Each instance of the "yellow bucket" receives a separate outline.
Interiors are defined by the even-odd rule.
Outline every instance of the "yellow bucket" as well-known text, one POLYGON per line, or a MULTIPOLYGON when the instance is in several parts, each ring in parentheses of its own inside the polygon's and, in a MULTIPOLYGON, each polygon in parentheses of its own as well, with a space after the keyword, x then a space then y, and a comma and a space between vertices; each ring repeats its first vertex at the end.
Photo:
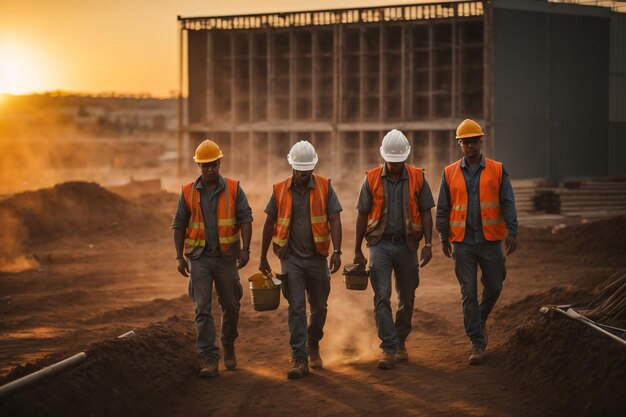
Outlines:
POLYGON ((280 303, 280 291, 281 285, 280 281, 276 280, 271 276, 267 276, 259 272, 248 278, 250 288, 253 307, 255 311, 268 311, 277 309, 280 303))

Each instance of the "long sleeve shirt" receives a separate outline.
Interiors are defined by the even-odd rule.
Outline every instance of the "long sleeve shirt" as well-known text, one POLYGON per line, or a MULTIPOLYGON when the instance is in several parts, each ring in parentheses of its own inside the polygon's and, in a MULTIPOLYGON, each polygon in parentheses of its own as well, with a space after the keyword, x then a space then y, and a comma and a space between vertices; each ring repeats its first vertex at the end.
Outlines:
MULTIPOLYGON (((463 157, 461 161, 461 168, 464 176, 468 198, 465 234, 463 243, 474 244, 485 242, 482 226, 480 203, 480 175, 485 166, 485 158, 482 154, 479 166, 471 168, 463 157)), ((509 235, 516 236, 518 223, 513 191, 507 171, 503 165, 503 174, 500 192, 500 209, 509 235)), ((441 182, 437 206, 436 227, 442 241, 447 241, 449 236, 450 194, 445 178, 445 170, 441 182)))

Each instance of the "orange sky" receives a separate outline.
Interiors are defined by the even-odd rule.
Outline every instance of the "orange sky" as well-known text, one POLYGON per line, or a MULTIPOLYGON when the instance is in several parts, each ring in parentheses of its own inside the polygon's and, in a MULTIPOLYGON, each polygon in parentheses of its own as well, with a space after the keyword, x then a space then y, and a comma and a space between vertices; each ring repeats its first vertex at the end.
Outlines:
POLYGON ((369 1, 341 0, 308 0, 304 1, 270 0, 265 1, 241 0, 217 1, 209 0, 0 0, 0 93, 23 94, 34 92, 61 90, 86 93, 149 93, 156 96, 167 96, 178 87, 178 66, 176 16, 199 16, 371 6, 405 3, 401 0, 373 0, 369 1))

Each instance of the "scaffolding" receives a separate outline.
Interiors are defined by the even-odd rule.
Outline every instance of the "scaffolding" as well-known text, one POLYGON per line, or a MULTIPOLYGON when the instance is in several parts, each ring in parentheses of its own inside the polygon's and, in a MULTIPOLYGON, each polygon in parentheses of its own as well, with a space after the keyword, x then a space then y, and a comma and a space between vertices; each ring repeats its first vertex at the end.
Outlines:
POLYGON ((213 137, 231 158, 228 165, 238 167, 238 176, 275 178, 274 157, 284 159, 289 147, 298 140, 309 139, 320 155, 320 170, 335 177, 357 172, 361 173, 380 162, 378 150, 384 133, 394 128, 402 130, 408 137, 413 149, 409 162, 426 168, 435 181, 444 165, 458 158, 458 151, 452 138, 456 125, 468 116, 487 126, 491 103, 489 95, 489 43, 485 34, 488 2, 463 1, 441 3, 267 14, 179 18, 179 30, 187 34, 189 91, 187 120, 184 128, 192 148, 207 137, 213 137))

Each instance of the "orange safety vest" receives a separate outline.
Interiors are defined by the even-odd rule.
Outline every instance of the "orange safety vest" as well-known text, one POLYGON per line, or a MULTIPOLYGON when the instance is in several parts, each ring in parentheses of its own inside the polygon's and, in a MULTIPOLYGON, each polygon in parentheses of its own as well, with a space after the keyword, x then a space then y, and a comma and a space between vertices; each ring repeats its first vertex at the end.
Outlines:
MULTIPOLYGON (((325 257, 329 256, 330 240, 330 233, 327 215, 327 205, 329 185, 329 181, 327 178, 313 174, 314 188, 310 190, 310 220, 313 238, 316 249, 319 254, 325 257)), ((288 244, 290 223, 292 207, 292 197, 290 188, 292 183, 292 177, 290 177, 274 185, 273 189, 276 206, 278 210, 278 216, 274 227, 274 231, 272 241, 278 248, 283 248, 288 244)))
MULTIPOLYGON (((405 233, 408 235, 418 235, 422 230, 422 225, 421 216, 416 198, 419 194, 423 184, 424 176, 422 168, 415 167, 405 163, 405 168, 408 174, 409 184, 408 213, 410 217, 410 228, 407 219, 405 219, 405 233)), ((372 194, 372 208, 369 213, 366 234, 370 233, 380 225, 380 219, 385 207, 384 186, 382 180, 382 175, 383 165, 382 165, 367 172, 367 178, 369 187, 372 194)))
MULTIPOLYGON (((479 191, 482 226, 485 239, 489 241, 500 241, 506 238, 507 232, 506 226, 500 210, 500 193, 503 171, 501 163, 485 157, 485 167, 481 173, 479 191)), ((465 181, 461 166, 461 159, 445 168, 444 173, 450 196, 450 208, 449 221, 450 225, 449 240, 453 242, 462 242, 465 235, 467 213, 468 195, 465 181)))
MULTIPOLYGON (((238 187, 238 181, 224 177, 226 185, 218 197, 217 212, 218 239, 221 253, 226 253, 232 244, 239 241, 239 226, 236 220, 236 203, 238 187)), ((192 257, 200 255, 204 249, 206 242, 205 225, 200 203, 200 191, 193 186, 194 181, 183 186, 183 195, 187 206, 191 214, 186 231, 186 235, 184 245, 186 255, 192 257)))

